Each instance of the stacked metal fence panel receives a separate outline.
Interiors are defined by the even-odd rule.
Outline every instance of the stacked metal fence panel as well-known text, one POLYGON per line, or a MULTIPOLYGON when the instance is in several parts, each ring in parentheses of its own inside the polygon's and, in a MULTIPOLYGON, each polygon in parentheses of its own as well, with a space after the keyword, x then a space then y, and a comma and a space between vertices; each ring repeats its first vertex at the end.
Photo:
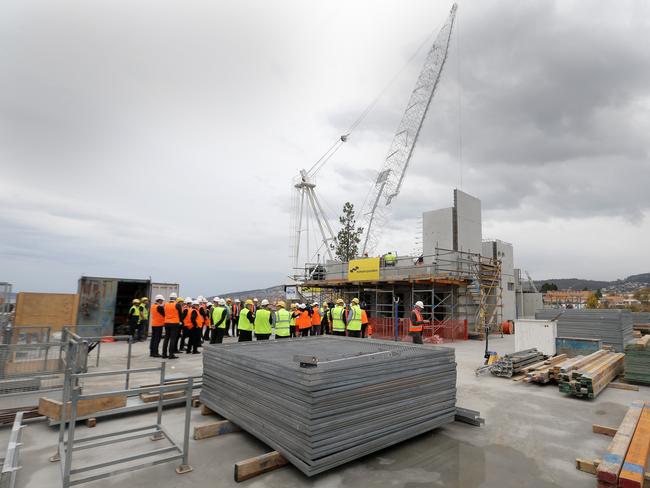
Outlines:
POLYGON ((601 339, 604 345, 612 346, 618 352, 623 352, 625 344, 633 339, 633 319, 630 311, 610 309, 569 309, 565 310, 549 309, 542 309, 535 312, 535 318, 539 320, 549 320, 557 317, 557 337, 590 338, 601 339))
POLYGON ((204 372, 201 402, 276 449, 307 476, 314 475, 453 421, 456 411, 456 367, 454 350, 449 348, 330 336, 207 346, 204 352, 204 372))
POLYGON ((625 380, 629 382, 646 385, 650 385, 650 335, 646 335, 641 338, 634 339, 631 343, 627 344, 625 348, 625 380))
POLYGON ((632 312, 633 323, 634 325, 639 324, 650 324, 650 312, 632 312))

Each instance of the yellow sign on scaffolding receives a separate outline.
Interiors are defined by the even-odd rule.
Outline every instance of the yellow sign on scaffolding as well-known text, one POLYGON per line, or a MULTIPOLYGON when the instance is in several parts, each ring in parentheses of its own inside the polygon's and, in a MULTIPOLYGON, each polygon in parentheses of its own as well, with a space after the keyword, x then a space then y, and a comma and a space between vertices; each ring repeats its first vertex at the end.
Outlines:
POLYGON ((367 258, 352 260, 349 261, 348 266, 348 281, 375 281, 380 279, 380 257, 374 257, 372 258, 367 258))

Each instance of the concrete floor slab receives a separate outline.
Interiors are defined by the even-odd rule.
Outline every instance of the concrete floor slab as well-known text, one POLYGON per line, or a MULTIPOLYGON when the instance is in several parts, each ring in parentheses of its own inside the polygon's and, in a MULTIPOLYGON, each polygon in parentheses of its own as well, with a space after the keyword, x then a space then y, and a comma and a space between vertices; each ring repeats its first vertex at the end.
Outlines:
MULTIPOLYGON (((583 400, 559 394, 557 386, 520 383, 508 379, 489 376, 475 377, 474 370, 482 361, 484 344, 475 340, 448 344, 455 349, 458 366, 458 405, 481 411, 486 423, 482 428, 454 423, 315 477, 307 478, 291 465, 240 484, 233 481, 233 463, 267 452, 266 446, 244 432, 190 442, 190 462, 195 470, 185 475, 175 475, 173 463, 160 465, 98 481, 88 485, 97 488, 120 486, 154 488, 165 486, 188 487, 222 487, 235 486, 283 488, 304 487, 330 488, 375 486, 396 488, 443 487, 514 487, 565 487, 578 488, 595 486, 595 477, 575 470, 575 457, 599 458, 608 446, 610 438, 591 432, 592 422, 617 427, 632 400, 640 399, 650 401, 650 388, 643 387, 637 392, 607 388, 596 400, 583 400)), ((22 469, 18 476, 17 488, 41 488, 61 485, 59 465, 46 461, 55 449, 57 431, 42 422, 31 422, 23 433, 22 469)), ((155 418, 154 412, 117 418, 100 418, 95 429, 79 424, 78 437, 148 424, 155 418)), ((180 359, 169 363, 169 375, 200 374, 201 355, 182 355, 180 359)), ((116 369, 124 366, 125 344, 105 344, 102 350, 102 369, 116 369)), ((179 442, 182 438, 183 408, 165 410, 163 422, 179 442)), ((83 462, 96 462, 114 454, 119 456, 137 447, 119 443, 114 451, 85 452, 83 462)), ((147 344, 141 343, 134 346, 134 367, 155 365, 157 361, 148 357, 147 344)), ((514 337, 491 338, 490 348, 502 354, 514 351, 514 337)), ((209 422, 212 418, 201 415, 199 409, 192 409, 192 426, 209 422)), ((1 429, 0 445, 6 445, 10 429, 1 429)), ((155 376, 132 381, 133 385, 156 381, 155 376)))

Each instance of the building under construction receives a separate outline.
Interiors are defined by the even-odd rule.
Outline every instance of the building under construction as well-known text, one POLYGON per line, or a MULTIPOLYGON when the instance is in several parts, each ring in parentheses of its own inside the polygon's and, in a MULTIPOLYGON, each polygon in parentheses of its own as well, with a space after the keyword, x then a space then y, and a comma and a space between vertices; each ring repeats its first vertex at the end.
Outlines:
POLYGON ((425 338, 436 335, 445 340, 455 340, 483 334, 486 326, 492 331, 499 330, 501 322, 533 314, 540 296, 532 290, 525 290, 519 279, 520 273, 514 269, 512 245, 501 240, 482 240, 481 200, 455 189, 453 207, 424 212, 422 218, 422 251, 420 255, 385 257, 366 257, 346 262, 329 260, 323 265, 305 265, 301 293, 322 301, 331 301, 341 296, 348 302, 355 296, 365 303, 375 335, 388 337, 406 335, 408 314, 416 301, 421 300, 425 306, 424 315, 432 324, 425 329, 425 338), (525 293, 534 300, 522 300, 525 293))

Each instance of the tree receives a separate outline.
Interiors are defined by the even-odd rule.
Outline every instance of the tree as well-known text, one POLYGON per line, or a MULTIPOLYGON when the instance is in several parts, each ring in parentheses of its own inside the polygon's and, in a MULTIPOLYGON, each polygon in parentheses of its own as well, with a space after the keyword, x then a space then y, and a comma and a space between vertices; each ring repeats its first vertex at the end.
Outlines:
POLYGON ((599 302, 599 300, 595 292, 589 295, 589 296, 586 303, 586 308, 590 309, 594 309, 598 308, 599 302))
POLYGON ((599 300, 601 299, 603 295, 602 296, 602 292, 600 288, 596 290, 595 295, 599 300))
POLYGON ((545 293, 549 291, 557 291, 558 289, 557 285, 551 282, 547 282, 543 283, 540 289, 540 293, 545 293))
POLYGON ((349 261, 357 257, 358 251, 358 245, 361 241, 361 236, 363 232, 363 228, 357 228, 353 203, 345 202, 343 209, 343 214, 339 217, 339 221, 342 227, 338 233, 336 243, 332 244, 331 248, 335 251, 336 257, 342 261, 349 261))

